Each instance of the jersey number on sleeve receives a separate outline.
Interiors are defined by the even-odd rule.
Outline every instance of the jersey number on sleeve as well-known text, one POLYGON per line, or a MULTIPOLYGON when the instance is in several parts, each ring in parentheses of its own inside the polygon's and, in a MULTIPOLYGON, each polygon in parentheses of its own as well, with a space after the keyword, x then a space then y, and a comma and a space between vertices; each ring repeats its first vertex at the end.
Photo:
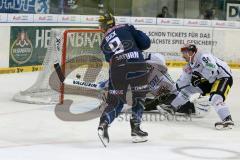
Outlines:
POLYGON ((207 57, 203 57, 202 59, 205 63, 209 63, 210 59, 207 57))

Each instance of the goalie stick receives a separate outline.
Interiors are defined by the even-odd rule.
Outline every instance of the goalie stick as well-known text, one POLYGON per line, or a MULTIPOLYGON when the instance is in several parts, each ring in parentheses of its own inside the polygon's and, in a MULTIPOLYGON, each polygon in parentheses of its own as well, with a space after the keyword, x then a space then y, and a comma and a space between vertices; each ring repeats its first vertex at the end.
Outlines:
MULTIPOLYGON (((168 95, 177 91, 181 91, 181 90, 190 86, 191 86, 191 84, 187 84, 187 85, 180 87, 180 88, 178 87, 175 89, 162 95, 156 96, 155 98, 148 102, 148 104, 154 103, 158 103, 160 97, 166 95, 168 95)), ((175 83, 167 72, 168 71, 164 71, 160 69, 162 67, 156 67, 157 70, 167 79, 168 79, 169 82, 173 85, 175 85, 175 83)))
POLYGON ((56 72, 58 76, 60 81, 63 83, 65 79, 65 77, 59 64, 60 63, 56 63, 55 65, 54 63, 54 67, 56 72))
POLYGON ((181 90, 190 86, 190 84, 183 86, 177 89, 176 89, 164 94, 164 95, 157 96, 153 99, 146 103, 144 104, 147 105, 152 105, 150 104, 154 105, 158 103, 159 103, 160 96, 161 97, 166 96, 179 90, 181 90))
MULTIPOLYGON (((64 80, 64 84, 70 85, 73 86, 80 87, 88 89, 90 89, 98 91, 104 91, 108 90, 108 80, 104 80, 97 83, 93 82, 90 82, 82 81, 78 79, 73 79, 67 78, 64 80)), ((133 91, 137 92, 138 90, 137 86, 136 88, 128 88, 127 91, 133 91)), ((148 86, 146 86, 146 89, 148 89, 148 86)))

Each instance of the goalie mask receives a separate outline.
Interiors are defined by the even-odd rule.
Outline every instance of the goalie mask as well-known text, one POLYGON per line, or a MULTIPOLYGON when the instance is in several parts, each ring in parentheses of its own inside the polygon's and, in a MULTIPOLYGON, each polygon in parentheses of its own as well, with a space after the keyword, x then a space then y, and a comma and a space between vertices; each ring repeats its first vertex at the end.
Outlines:
POLYGON ((147 62, 154 63, 161 65, 166 65, 165 57, 161 54, 159 53, 150 53, 147 58, 146 57, 147 62))
POLYGON ((154 69, 159 71, 158 72, 166 73, 167 72, 167 68, 165 59, 163 55, 159 53, 151 53, 151 55, 150 53, 146 59, 145 59, 148 64, 150 64, 151 68, 156 68, 154 69))
POLYGON ((111 13, 107 12, 109 13, 105 13, 105 14, 100 16, 98 21, 99 21, 100 28, 105 32, 110 28, 113 28, 111 27, 115 26, 115 19, 114 17, 111 13))

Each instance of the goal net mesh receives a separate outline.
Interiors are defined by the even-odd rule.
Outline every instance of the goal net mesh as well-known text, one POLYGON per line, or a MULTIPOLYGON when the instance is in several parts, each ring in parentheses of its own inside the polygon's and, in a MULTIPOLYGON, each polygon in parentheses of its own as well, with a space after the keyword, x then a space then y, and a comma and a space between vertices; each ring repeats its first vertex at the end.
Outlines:
POLYGON ((108 66, 105 61, 103 55, 100 50, 100 44, 103 36, 100 30, 78 29, 52 29, 50 33, 50 39, 45 58, 43 64, 43 70, 40 72, 36 81, 31 87, 14 95, 13 100, 20 102, 38 104, 54 104, 59 103, 65 98, 81 101, 80 100, 79 96, 86 96, 95 98, 99 95, 99 91, 78 84, 85 82, 91 82, 96 84, 102 81, 107 80, 108 76, 108 66), (62 86, 54 68, 54 64, 60 64, 62 72, 66 78, 62 86))

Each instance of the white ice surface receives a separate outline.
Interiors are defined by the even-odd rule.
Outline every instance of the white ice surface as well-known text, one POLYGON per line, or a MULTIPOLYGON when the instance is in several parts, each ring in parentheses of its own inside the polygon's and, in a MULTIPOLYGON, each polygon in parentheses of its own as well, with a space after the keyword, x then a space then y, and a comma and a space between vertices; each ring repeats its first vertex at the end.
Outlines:
MULTIPOLYGON (((38 73, 28 73, 4 75, 0 75, 0 160, 86 160, 90 159, 95 160, 101 159, 108 160, 171 160, 224 159, 233 159, 240 160, 240 130, 239 126, 240 120, 240 108, 239 104, 240 94, 240 70, 233 70, 234 76, 234 84, 227 100, 236 126, 233 130, 221 131, 214 130, 213 124, 219 120, 213 108, 207 117, 200 119, 192 119, 192 121, 183 122, 171 121, 144 122, 142 128, 149 132, 149 140, 147 143, 135 144, 131 143, 129 122, 121 121, 123 119, 116 119, 109 129, 110 138, 111 142, 108 148, 104 148, 98 138, 96 131, 98 124, 98 119, 85 122, 65 122, 58 119, 54 113, 54 106, 25 104, 12 101, 13 94, 29 87, 35 80, 38 73)), ((170 69, 170 74, 176 78, 181 72, 181 69, 170 69)), ((87 103, 87 99, 84 99, 84 103, 87 103)), ((92 104, 91 98, 88 102, 92 104)))

